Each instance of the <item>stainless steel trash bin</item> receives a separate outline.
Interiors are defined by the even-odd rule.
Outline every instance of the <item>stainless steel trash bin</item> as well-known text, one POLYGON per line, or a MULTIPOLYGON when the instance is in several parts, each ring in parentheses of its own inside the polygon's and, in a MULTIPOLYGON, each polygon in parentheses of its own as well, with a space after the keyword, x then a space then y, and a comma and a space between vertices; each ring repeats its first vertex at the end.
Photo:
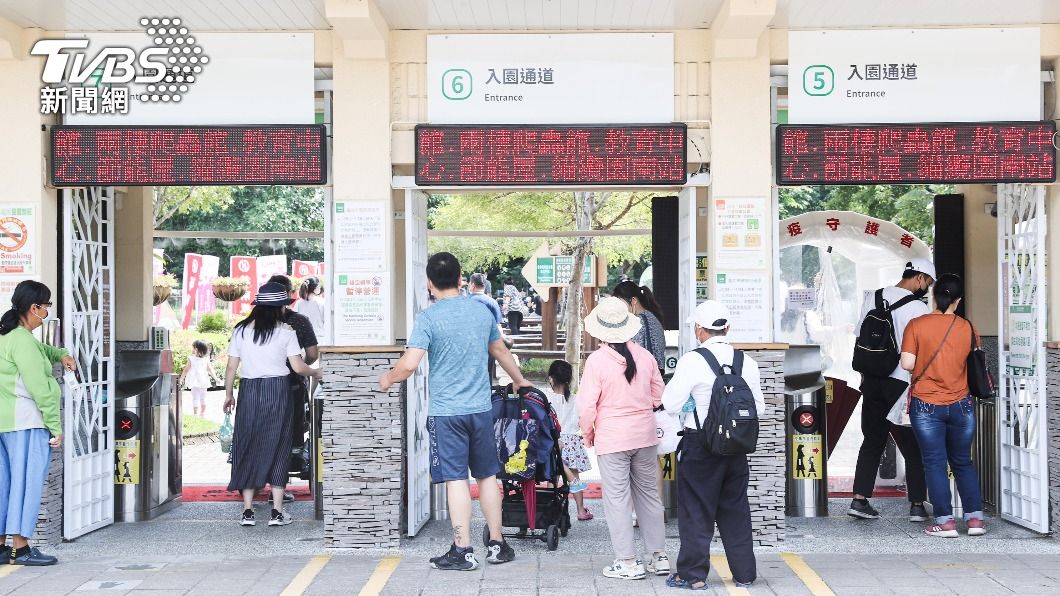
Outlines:
POLYGON ((822 374, 822 360, 819 346, 790 346, 786 354, 784 368, 785 379, 786 427, 786 515, 794 517, 822 517, 828 515, 828 488, 827 465, 828 453, 826 437, 826 397, 825 380, 822 374))
POLYGON ((182 439, 179 397, 177 393, 170 350, 127 350, 118 353, 116 364, 115 437, 115 521, 138 521, 150 519, 180 504, 182 491, 182 439))

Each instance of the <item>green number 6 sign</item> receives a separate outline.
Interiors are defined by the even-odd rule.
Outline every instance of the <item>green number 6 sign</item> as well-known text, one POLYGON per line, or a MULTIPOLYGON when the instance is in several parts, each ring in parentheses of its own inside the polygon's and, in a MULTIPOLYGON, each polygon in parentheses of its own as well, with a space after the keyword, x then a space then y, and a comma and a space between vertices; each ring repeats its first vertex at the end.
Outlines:
POLYGON ((449 69, 443 73, 442 80, 442 91, 445 98, 452 100, 463 100, 470 97, 472 90, 472 80, 471 73, 464 69, 449 69))

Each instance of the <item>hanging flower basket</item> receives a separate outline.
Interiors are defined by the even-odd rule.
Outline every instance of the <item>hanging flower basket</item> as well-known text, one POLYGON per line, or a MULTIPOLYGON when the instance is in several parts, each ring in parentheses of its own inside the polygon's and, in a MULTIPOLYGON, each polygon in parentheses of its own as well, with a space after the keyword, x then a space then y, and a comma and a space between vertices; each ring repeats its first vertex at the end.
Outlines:
POLYGON ((172 293, 172 289, 177 285, 176 277, 168 273, 155 276, 152 283, 153 295, 153 306, 157 306, 167 301, 172 293))
POLYGON ((217 277, 212 282, 212 290, 215 297, 219 300, 229 302, 233 302, 242 298, 247 292, 249 285, 245 279, 240 278, 222 277, 217 277))
POLYGON ((158 306, 166 302, 171 295, 172 291, 170 287, 155 285, 153 288, 153 306, 158 306))

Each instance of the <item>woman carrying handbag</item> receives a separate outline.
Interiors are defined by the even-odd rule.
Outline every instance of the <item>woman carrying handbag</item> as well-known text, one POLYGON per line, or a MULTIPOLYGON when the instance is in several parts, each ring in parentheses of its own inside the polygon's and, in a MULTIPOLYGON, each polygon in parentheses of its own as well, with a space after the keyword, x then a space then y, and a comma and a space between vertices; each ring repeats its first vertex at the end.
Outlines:
POLYGON ((901 365, 912 373, 909 410, 910 420, 921 451, 929 495, 933 507, 934 523, 925 531, 930 535, 940 537, 958 537, 957 524, 952 511, 952 500, 947 465, 952 472, 963 504, 968 536, 985 535, 979 479, 970 451, 976 428, 973 394, 969 383, 970 361, 974 380, 979 360, 978 336, 970 323, 955 313, 963 295, 963 286, 959 276, 947 273, 938 279, 933 288, 936 311, 912 320, 906 328, 902 343, 901 365))

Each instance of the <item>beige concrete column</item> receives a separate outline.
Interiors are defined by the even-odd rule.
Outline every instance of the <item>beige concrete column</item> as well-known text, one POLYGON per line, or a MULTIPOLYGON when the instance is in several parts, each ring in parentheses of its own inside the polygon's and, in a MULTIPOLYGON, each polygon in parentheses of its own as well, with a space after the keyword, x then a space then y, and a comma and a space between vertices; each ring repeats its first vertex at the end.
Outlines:
POLYGON ((964 194, 965 256, 965 290, 968 306, 967 315, 976 325, 981 335, 995 337, 998 333, 998 219, 986 212, 987 205, 998 202, 995 187, 991 185, 957 185, 957 192, 964 194))
POLYGON ((36 39, 45 36, 39 29, 22 29, 5 20, 0 19, 0 123, 4 141, 0 145, 0 183, 4 184, 0 203, 26 203, 33 207, 36 232, 28 241, 36 257, 35 271, 31 275, 48 285, 55 294, 61 291, 57 286, 57 275, 60 259, 56 249, 57 209, 57 191, 45 189, 47 179, 46 168, 47 134, 41 126, 50 122, 41 117, 39 99, 40 95, 42 60, 28 55, 28 50, 36 39))
MULTIPOLYGON (((391 135, 390 67, 388 52, 390 34, 387 24, 372 1, 328 0, 325 5, 326 15, 334 30, 332 37, 333 87, 332 104, 332 173, 334 202, 370 201, 384 201, 386 205, 384 228, 386 251, 386 274, 392 303, 388 337, 384 343, 392 344, 395 336, 393 312, 397 310, 396 279, 398 273, 395 266, 393 216, 391 205, 391 135)), ((333 262, 328 264, 333 289, 339 290, 335 276, 351 272, 341 271, 335 262, 338 255, 333 254, 333 262)), ((330 319, 339 323, 336 316, 330 319)))
POLYGON ((115 337, 117 341, 142 341, 147 339, 147 328, 153 324, 152 293, 153 249, 153 187, 130 187, 123 192, 119 192, 115 207, 115 337))
MULTIPOLYGON (((770 71, 770 45, 766 29, 775 12, 775 0, 727 0, 711 28, 714 44, 710 71, 711 83, 711 202, 708 235, 712 234, 717 222, 716 202, 724 199, 757 198, 764 199, 765 211, 760 214, 761 251, 765 256, 765 268, 746 272, 765 276, 764 303, 771 306, 773 293, 773 252, 776 224, 773 215, 773 192, 771 155, 770 71)), ((717 296, 717 273, 742 273, 724 270, 715 253, 713 241, 709 240, 712 283, 711 296, 717 296)), ((772 311, 768 306, 763 316, 768 318, 768 333, 763 340, 770 341, 773 336, 772 311)))

